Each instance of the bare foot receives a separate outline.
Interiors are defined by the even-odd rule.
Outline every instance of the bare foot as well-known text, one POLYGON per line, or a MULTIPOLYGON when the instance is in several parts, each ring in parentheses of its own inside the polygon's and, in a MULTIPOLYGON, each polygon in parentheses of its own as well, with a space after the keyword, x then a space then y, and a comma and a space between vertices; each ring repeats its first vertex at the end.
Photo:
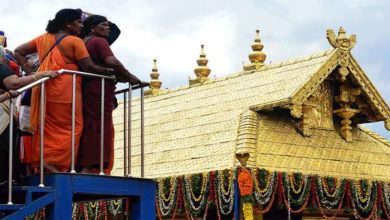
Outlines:
POLYGON ((48 164, 44 164, 44 167, 46 171, 46 173, 58 173, 61 171, 59 171, 52 165, 48 164))
POLYGON ((81 173, 86 174, 96 174, 95 169, 87 167, 83 167, 82 171, 81 172, 81 173))

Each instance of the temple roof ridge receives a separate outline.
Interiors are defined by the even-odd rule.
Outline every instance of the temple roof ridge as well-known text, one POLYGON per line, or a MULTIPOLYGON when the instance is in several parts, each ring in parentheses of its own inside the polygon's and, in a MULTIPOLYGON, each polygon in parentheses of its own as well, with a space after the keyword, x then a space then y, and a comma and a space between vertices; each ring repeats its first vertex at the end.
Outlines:
POLYGON ((390 141, 384 137, 377 133, 365 127, 363 126, 365 125, 358 125, 357 127, 362 131, 375 139, 388 146, 389 148, 390 146, 390 141))
POLYGON ((187 89, 194 87, 226 80, 233 78, 240 77, 241 75, 261 72, 272 69, 284 67, 291 65, 296 64, 300 62, 310 61, 310 60, 322 57, 327 56, 336 51, 338 49, 331 48, 329 49, 328 49, 313 53, 306 56, 283 60, 277 63, 264 65, 257 70, 244 71, 240 71, 231 73, 224 76, 218 77, 213 79, 209 78, 208 80, 201 83, 196 84, 192 85, 182 85, 174 88, 162 90, 156 95, 154 97, 158 96, 187 89))

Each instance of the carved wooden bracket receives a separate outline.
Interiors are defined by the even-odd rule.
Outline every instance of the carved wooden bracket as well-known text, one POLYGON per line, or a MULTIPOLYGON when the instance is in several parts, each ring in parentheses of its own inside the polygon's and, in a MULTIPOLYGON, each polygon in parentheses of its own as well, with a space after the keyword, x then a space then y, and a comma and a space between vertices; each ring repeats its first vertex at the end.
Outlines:
POLYGON ((290 109, 290 114, 295 118, 301 118, 302 116, 302 104, 293 104, 290 109))
POLYGON ((301 131, 304 136, 311 136, 312 134, 311 130, 310 130, 312 122, 311 123, 312 117, 311 119, 310 111, 316 106, 311 105, 307 105, 306 104, 302 105, 302 116, 300 122, 299 120, 299 125, 298 127, 300 131, 301 131))
POLYGON ((359 88, 351 88, 348 86, 344 84, 340 86, 340 94, 339 96, 335 96, 335 100, 338 102, 343 103, 355 103, 356 101, 356 97, 360 95, 361 93, 361 89, 359 88))
POLYGON ((350 126, 352 122, 350 119, 357 113, 359 113, 359 110, 354 109, 347 107, 343 107, 343 108, 336 110, 333 111, 333 113, 338 114, 336 115, 340 117, 344 120, 341 121, 341 134, 343 138, 347 141, 352 141, 352 131, 351 133, 352 127, 350 126))
POLYGON ((388 119, 385 119, 385 126, 386 130, 390 131, 390 118, 386 118, 388 119))

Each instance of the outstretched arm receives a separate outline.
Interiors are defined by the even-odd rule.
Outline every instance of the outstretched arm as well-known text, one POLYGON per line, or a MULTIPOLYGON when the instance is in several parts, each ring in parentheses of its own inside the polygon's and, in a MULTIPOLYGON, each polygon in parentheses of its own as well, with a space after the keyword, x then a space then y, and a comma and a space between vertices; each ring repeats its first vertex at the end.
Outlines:
POLYGON ((12 75, 4 79, 3 82, 4 86, 9 90, 15 90, 27 85, 37 80, 41 79, 45 77, 55 78, 58 74, 57 72, 51 71, 46 71, 44 72, 40 72, 40 73, 27 76, 23 77, 19 77, 15 75, 12 75))
POLYGON ((118 59, 114 56, 110 56, 105 59, 105 63, 109 66, 113 68, 114 70, 118 75, 117 77, 122 78, 126 81, 127 81, 134 85, 135 84, 140 84, 141 82, 138 78, 129 72, 118 59))
POLYGON ((111 69, 104 67, 99 66, 94 64, 90 57, 86 57, 77 61, 82 70, 88 72, 96 74, 105 75, 111 75, 112 73, 111 69))

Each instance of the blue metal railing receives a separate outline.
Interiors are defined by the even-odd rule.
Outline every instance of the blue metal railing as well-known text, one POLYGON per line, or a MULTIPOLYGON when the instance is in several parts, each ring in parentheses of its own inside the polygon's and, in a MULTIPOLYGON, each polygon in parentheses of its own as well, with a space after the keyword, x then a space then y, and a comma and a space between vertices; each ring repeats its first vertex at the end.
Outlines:
MULTIPOLYGON (((124 176, 131 176, 131 113, 132 91, 137 89, 141 90, 140 98, 141 104, 141 178, 144 178, 144 87, 149 86, 149 83, 142 82, 141 84, 132 86, 129 82, 128 84, 128 88, 115 92, 116 95, 120 94, 124 94, 124 122, 123 120, 124 128, 124 164, 124 176)), ((62 69, 56 72, 60 74, 72 74, 72 126, 71 139, 72 137, 71 146, 71 162, 70 173, 76 173, 75 168, 75 130, 76 88, 76 76, 101 78, 101 122, 100 129, 101 127, 100 146, 100 169, 99 174, 104 175, 103 169, 104 141, 104 106, 105 80, 115 80, 115 76, 104 76, 85 72, 62 69)), ((39 187, 44 187, 44 122, 44 110, 45 82, 51 78, 45 77, 17 90, 19 94, 36 86, 41 85, 40 110, 40 137, 40 176, 39 187)), ((10 99, 10 119, 9 123, 10 129, 9 157, 8 196, 8 205, 13 205, 12 198, 13 154, 13 127, 14 99, 10 99)))

